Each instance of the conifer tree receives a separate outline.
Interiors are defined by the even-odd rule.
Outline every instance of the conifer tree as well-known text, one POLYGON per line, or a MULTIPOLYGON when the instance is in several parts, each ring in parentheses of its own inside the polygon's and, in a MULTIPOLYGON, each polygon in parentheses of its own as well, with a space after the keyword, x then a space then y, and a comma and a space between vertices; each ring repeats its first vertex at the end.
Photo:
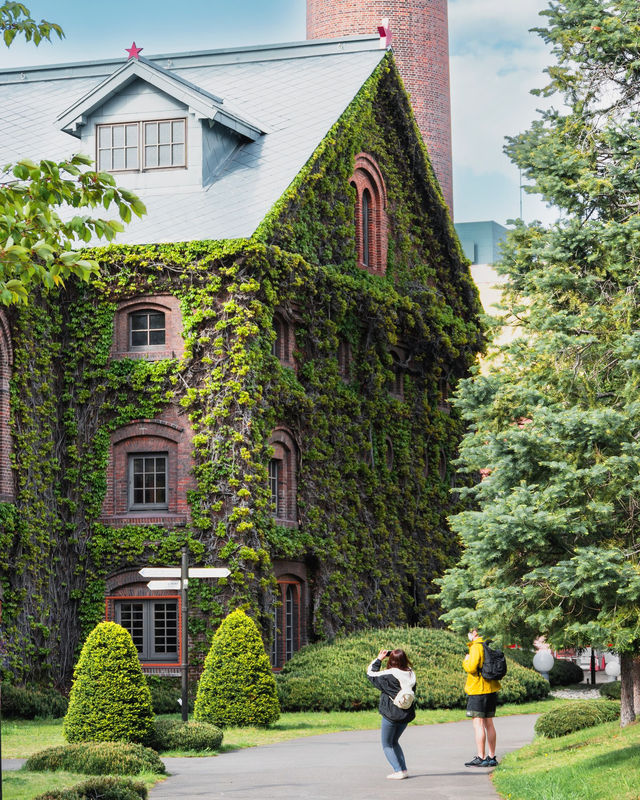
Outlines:
POLYGON ((75 669, 68 710, 63 725, 64 734, 67 742, 98 741, 124 741, 145 743, 150 735, 154 718, 150 691, 143 675, 135 646, 128 631, 114 622, 105 622, 97 625, 87 638, 75 669))
POLYGON ((254 621, 240 608, 227 615, 215 633, 198 687, 194 711, 194 719, 220 726, 230 725, 241 726, 268 726, 279 718, 280 712, 275 680, 259 631, 254 621))
POLYGON ((508 139, 506 151, 531 182, 532 189, 561 211, 559 222, 549 227, 519 223, 509 237, 502 270, 508 277, 505 308, 522 333, 491 360, 486 371, 462 383, 458 405, 471 428, 460 449, 462 470, 486 476, 468 492, 470 509, 451 518, 465 548, 460 563, 443 577, 440 600, 447 611, 443 618, 458 630, 479 625, 485 632, 530 645, 534 636, 543 633, 553 645, 609 647, 620 653, 622 672, 621 725, 634 721, 640 699, 640 392, 640 7, 637 0, 556 0, 541 14, 547 23, 536 30, 551 47, 557 62, 548 68, 548 84, 539 93, 559 101, 521 135, 508 139))

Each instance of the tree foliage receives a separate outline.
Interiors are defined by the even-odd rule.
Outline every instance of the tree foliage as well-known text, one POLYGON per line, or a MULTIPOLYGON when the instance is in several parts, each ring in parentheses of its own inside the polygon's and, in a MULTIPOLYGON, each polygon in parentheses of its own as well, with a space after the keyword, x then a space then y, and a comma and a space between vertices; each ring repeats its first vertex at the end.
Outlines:
POLYGON ((257 625, 239 608, 225 618, 214 636, 199 684, 194 711, 196 721, 212 723, 219 726, 229 725, 242 726, 267 726, 279 719, 280 711, 274 676, 257 625))
POLYGON ((143 743, 152 735, 153 716, 150 691, 143 675, 135 646, 128 631, 114 622, 104 622, 97 625, 85 642, 74 673, 74 680, 70 695, 68 710, 63 727, 65 737, 68 742, 108 742, 121 741, 143 743))
MULTIPOLYGON (((519 223, 509 237, 501 270, 508 276, 504 307, 513 324, 520 325, 521 335, 491 358, 484 373, 462 383, 458 404, 471 428, 461 447, 461 468, 468 473, 483 471, 484 479, 468 491, 470 509, 451 518, 465 548, 460 564, 443 577, 441 597, 447 621, 459 630, 479 623, 486 632, 528 644, 541 632, 555 645, 609 646, 623 654, 623 683, 640 648, 639 494, 640 484, 640 268, 640 116, 640 11, 636 0, 562 0, 541 13, 547 23, 536 30, 553 49, 556 63, 547 69, 549 83, 539 92, 562 102, 542 114, 527 132, 509 139, 505 150, 531 181, 531 189, 562 210, 560 221, 549 227, 519 223)), ((623 721, 633 719, 633 700, 623 692, 623 721)))
MULTIPOLYGON (((80 154, 59 162, 44 159, 37 163, 25 159, 0 167, 0 303, 6 305, 27 301, 30 291, 37 286, 50 290, 72 276, 87 280, 98 270, 97 263, 74 249, 97 237, 111 241, 118 231, 123 230, 121 222, 87 214, 88 209, 116 207, 120 219, 128 223, 133 215, 142 216, 145 212, 144 204, 132 193, 117 187, 111 174, 90 170, 92 160, 80 154), (84 213, 74 213, 75 208, 84 213)), ((31 18, 29 9, 19 3, 8 2, 0 5, 0 30, 8 47, 19 33, 37 45, 45 38, 50 39, 52 33, 63 36, 60 26, 43 20, 38 23, 31 18)))

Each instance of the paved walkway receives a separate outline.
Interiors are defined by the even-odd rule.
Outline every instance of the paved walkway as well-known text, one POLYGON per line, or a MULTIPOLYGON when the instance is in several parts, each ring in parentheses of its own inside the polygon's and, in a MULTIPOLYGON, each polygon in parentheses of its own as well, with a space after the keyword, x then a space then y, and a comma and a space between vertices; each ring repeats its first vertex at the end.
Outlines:
MULTIPOLYGON (((470 796, 477 800, 494 800, 498 797, 489 779, 489 769, 463 767, 475 753, 471 721, 408 727, 401 740, 411 778, 401 781, 389 781, 384 778, 391 770, 382 753, 378 731, 357 731, 307 737, 277 744, 246 749, 206 758, 164 758, 171 777, 151 789, 150 800, 178 800, 182 798, 217 800, 228 798, 235 800, 275 800, 296 798, 300 800, 377 800, 382 796, 407 800, 461 800, 470 796)), ((531 741, 536 715, 497 717, 498 757, 531 741)))

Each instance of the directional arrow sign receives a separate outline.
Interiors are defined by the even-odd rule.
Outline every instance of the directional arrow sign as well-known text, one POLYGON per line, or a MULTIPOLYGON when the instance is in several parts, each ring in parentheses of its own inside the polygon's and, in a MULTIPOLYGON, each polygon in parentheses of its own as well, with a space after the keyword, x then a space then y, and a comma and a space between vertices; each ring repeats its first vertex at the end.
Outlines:
POLYGON ((227 568, 221 568, 205 567, 201 568, 195 567, 188 568, 188 574, 190 578, 220 578, 230 576, 230 570, 227 568))
POLYGON ((153 591, 158 590, 178 590, 182 589, 180 580, 152 580, 147 583, 148 588, 153 591))
MULTIPOLYGON (((149 578, 180 578, 182 570, 178 567, 157 568, 151 567, 145 567, 138 572, 142 577, 149 578)), ((201 567, 203 568, 192 567, 188 569, 188 574, 190 578, 215 578, 226 577, 230 574, 230 570, 226 568, 201 567)))

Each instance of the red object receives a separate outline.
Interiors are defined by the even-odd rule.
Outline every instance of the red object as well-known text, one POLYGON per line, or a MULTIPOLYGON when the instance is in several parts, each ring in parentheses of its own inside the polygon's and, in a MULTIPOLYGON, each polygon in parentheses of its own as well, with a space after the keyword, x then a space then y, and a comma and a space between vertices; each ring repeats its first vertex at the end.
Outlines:
POLYGON ((131 58, 139 59, 139 53, 145 48, 137 47, 134 40, 130 48, 124 48, 129 53, 128 60, 133 59, 131 58))
POLYGON ((368 35, 379 30, 380 19, 389 18, 389 28, 393 30, 394 57, 411 100, 417 122, 428 149, 429 155, 449 209, 453 209, 450 97, 447 0, 349 0, 307 0, 307 39, 330 38, 353 35, 368 35))

